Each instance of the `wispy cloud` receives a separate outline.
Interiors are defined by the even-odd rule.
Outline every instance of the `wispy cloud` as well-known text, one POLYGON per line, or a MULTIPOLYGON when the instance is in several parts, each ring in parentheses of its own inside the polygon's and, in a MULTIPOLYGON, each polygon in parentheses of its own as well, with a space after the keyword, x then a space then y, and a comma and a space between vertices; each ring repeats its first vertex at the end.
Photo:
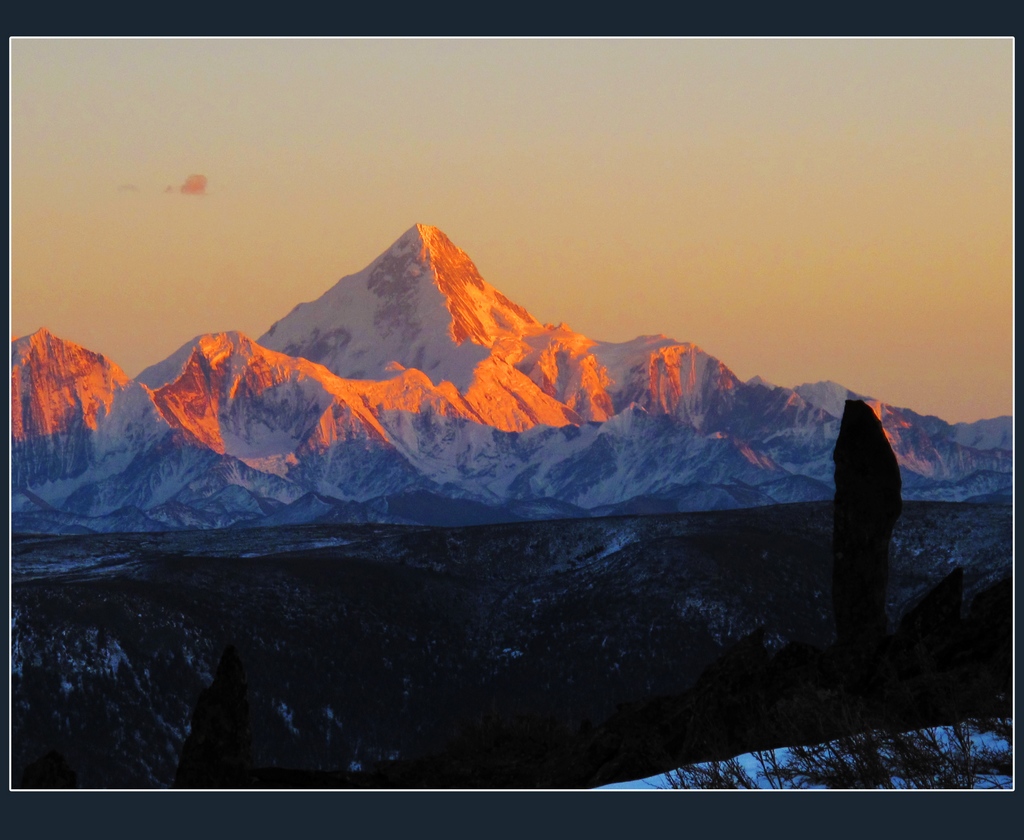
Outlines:
POLYGON ((188 176, 183 184, 175 190, 173 186, 168 186, 165 192, 179 192, 186 195, 206 195, 207 177, 201 174, 192 174, 188 176))

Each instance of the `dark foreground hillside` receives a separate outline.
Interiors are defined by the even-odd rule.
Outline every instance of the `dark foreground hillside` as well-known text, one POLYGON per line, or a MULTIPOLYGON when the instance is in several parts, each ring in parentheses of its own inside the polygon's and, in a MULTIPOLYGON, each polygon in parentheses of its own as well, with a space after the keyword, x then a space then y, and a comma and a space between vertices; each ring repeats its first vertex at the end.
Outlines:
MULTIPOLYGON (((12 548, 12 771, 17 780, 26 765, 53 748, 64 754, 82 787, 150 787, 171 785, 198 693, 210 683, 224 647, 234 644, 247 673, 255 765, 327 770, 365 768, 381 759, 425 756, 486 717, 549 716, 574 732, 610 718, 618 704, 686 690, 722 652, 761 626, 769 652, 792 640, 822 647, 831 641, 832 504, 826 502, 734 511, 438 529, 372 525, 316 526, 244 531, 65 537, 15 535, 12 548)), ((892 624, 957 565, 964 569, 964 601, 1012 573, 1012 512, 1009 506, 906 502, 892 541, 888 614, 892 624)))

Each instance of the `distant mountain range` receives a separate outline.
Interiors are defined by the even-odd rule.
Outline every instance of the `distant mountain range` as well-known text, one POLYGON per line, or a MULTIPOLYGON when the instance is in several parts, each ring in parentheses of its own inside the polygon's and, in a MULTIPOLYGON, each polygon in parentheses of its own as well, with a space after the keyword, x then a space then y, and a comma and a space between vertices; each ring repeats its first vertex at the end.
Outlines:
MULTIPOLYGON (((616 514, 733 508, 832 498, 832 452, 845 400, 862 397, 831 381, 784 389, 756 377, 743 383, 722 363, 696 346, 658 335, 615 344, 591 340, 564 325, 542 324, 486 282, 467 255, 437 229, 416 224, 364 270, 342 279, 315 301, 298 305, 256 341, 236 332, 197 337, 132 381, 112 360, 41 330, 12 342, 12 529, 43 532, 144 531, 329 522, 385 521, 448 525, 616 514)), ((872 400, 902 468, 905 499, 1009 502, 1012 497, 1012 417, 955 424, 872 400)))

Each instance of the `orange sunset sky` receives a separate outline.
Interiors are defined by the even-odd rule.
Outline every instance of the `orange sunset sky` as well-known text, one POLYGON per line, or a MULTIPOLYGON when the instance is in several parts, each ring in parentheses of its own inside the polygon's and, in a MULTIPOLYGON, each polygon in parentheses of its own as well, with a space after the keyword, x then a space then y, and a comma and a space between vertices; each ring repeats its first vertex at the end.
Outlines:
POLYGON ((487 280, 542 321, 563 322, 594 339, 619 341, 654 332, 694 342, 746 379, 757 374, 781 386, 831 379, 863 394, 955 422, 1012 413, 1013 348, 1013 43, 1012 39, 635 39, 11 40, 11 335, 41 328, 106 355, 134 376, 200 333, 238 329, 256 338, 298 303, 316 298, 341 277, 360 270, 416 222, 438 226, 469 255, 487 280))

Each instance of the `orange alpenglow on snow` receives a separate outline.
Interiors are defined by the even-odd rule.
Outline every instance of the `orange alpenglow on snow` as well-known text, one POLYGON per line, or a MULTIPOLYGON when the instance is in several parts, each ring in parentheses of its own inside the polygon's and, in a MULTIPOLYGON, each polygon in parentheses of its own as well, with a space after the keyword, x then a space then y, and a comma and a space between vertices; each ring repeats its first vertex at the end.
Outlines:
MULTIPOLYGON (((310 493, 362 503, 428 487, 494 505, 519 500, 570 505, 588 510, 649 496, 665 504, 742 504, 808 500, 830 495, 831 441, 846 399, 863 397, 880 418, 901 464, 925 481, 961 481, 963 497, 1002 491, 1012 462, 1010 432, 1001 421, 979 428, 925 427, 913 413, 857 395, 835 382, 809 383, 790 390, 756 378, 742 383, 724 364, 692 344, 653 334, 618 343, 590 339, 565 325, 543 324, 484 281, 468 256, 436 228, 415 224, 364 270, 342 278, 313 302, 299 304, 257 342, 235 332, 198 336, 132 380, 103 357, 41 331, 12 343, 12 483, 31 492, 21 505, 70 503, 77 512, 107 513, 127 504, 157 506, 177 498, 186 508, 230 485, 246 489, 233 503, 265 510, 310 493)), ((176 508, 158 514, 180 524, 235 521, 225 512, 183 513, 176 508)))
POLYGON ((78 419, 89 429, 96 430, 100 417, 109 413, 116 394, 127 387, 130 380, 118 366, 101 355, 56 337, 45 328, 40 328, 36 333, 14 340, 12 348, 12 373, 11 388, 12 410, 12 439, 22 440, 30 436, 49 436, 68 431, 78 419))
POLYGON ((259 344, 285 354, 313 359, 339 376, 359 380, 384 380, 403 370, 420 370, 436 385, 449 384, 472 419, 503 431, 524 431, 538 425, 562 426, 605 421, 621 410, 612 391, 631 393, 629 399, 664 412, 698 416, 700 399, 687 397, 715 381, 730 389, 736 377, 693 344, 681 344, 663 336, 645 337, 621 344, 602 343, 573 332, 566 324, 543 324, 484 280, 469 257, 438 228, 416 223, 364 270, 342 278, 315 301, 298 305, 259 339, 259 344), (649 374, 643 382, 631 383, 645 368, 649 374))
POLYGON ((177 352, 186 359, 172 380, 152 391, 154 403, 167 422, 220 454, 231 454, 249 462, 291 454, 310 428, 320 423, 324 434, 333 439, 348 437, 350 432, 383 440, 387 436, 362 397, 360 384, 343 380, 316 363, 267 350, 239 332, 204 335, 177 352), (251 419, 240 415, 234 404, 258 404, 266 415, 290 401, 306 406, 287 428, 270 429, 258 416, 251 419), (336 427, 339 422, 348 428, 349 434, 336 427))

